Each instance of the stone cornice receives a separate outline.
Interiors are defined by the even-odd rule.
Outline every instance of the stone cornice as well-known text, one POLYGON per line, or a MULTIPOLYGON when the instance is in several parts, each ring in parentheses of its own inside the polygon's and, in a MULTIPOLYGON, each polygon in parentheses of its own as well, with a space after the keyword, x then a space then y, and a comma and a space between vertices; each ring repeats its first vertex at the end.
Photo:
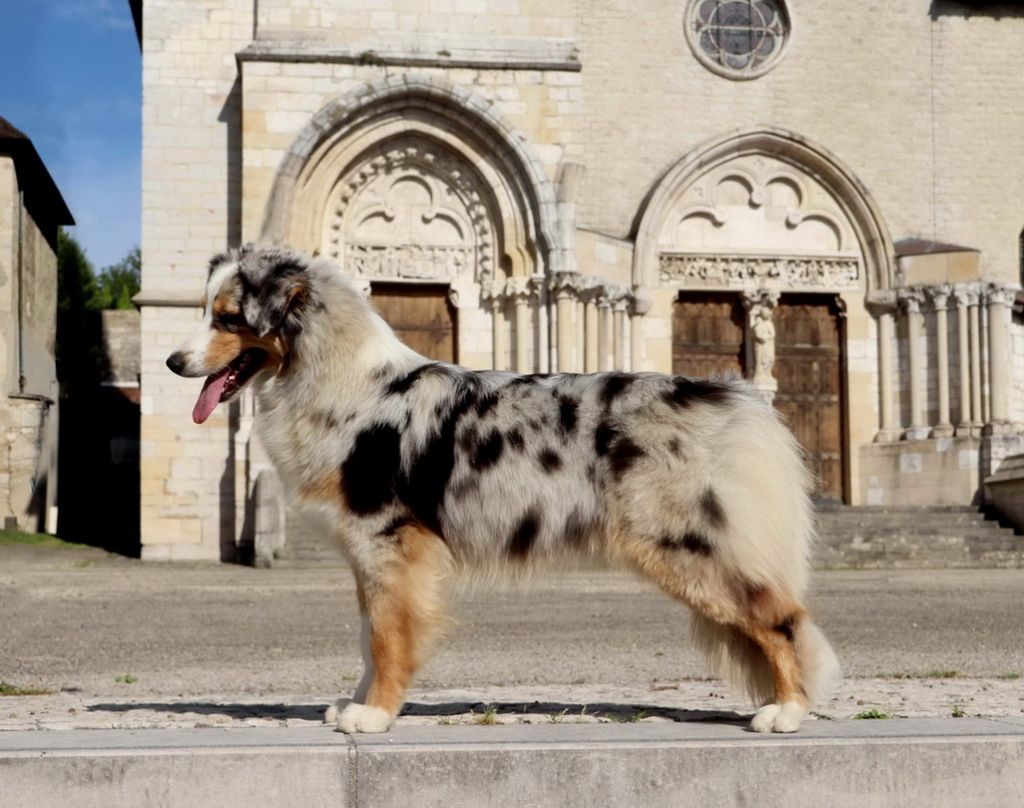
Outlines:
POLYGON ((557 39, 540 39, 524 42, 510 38, 502 48, 500 40, 495 47, 461 47, 438 41, 435 49, 408 49, 391 47, 367 48, 313 40, 257 40, 235 54, 238 63, 255 62, 348 64, 393 66, 577 72, 581 70, 578 50, 573 40, 557 39))

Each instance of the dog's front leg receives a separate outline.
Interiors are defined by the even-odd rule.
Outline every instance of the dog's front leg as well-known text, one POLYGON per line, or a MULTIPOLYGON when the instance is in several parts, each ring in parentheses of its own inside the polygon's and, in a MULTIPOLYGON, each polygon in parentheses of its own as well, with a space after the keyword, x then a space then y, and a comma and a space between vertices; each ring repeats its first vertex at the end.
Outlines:
POLYGON ((393 723, 404 701, 406 688, 432 642, 443 619, 443 582, 449 567, 450 555, 442 540, 435 534, 417 525, 399 527, 391 536, 375 537, 377 541, 389 544, 387 556, 371 567, 358 571, 360 602, 363 612, 363 641, 366 669, 353 701, 337 714, 337 728, 346 733, 387 731, 393 723))

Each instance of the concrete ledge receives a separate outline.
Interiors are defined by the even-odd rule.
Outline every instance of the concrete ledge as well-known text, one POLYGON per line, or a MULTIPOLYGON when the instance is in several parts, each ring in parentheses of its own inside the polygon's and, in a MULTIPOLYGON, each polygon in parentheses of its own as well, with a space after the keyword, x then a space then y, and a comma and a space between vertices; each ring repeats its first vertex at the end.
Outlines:
POLYGON ((734 723, 445 727, 406 727, 386 735, 349 738, 323 728, 251 729, 112 730, 0 732, 0 792, 5 808, 72 805, 81 808, 136 805, 163 807, 341 806, 478 808, 489 805, 576 808, 623 805, 652 807, 784 805, 788 808, 943 806, 1003 806, 1024 804, 1024 718, 969 719, 808 722, 799 736, 756 736, 734 723))

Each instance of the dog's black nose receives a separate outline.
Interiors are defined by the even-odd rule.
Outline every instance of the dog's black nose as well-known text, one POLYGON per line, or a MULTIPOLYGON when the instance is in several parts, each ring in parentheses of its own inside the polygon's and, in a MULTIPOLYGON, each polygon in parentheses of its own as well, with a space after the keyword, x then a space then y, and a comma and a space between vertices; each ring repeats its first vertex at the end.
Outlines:
POLYGON ((181 352, 174 352, 167 359, 166 364, 169 369, 176 374, 180 375, 185 366, 185 358, 181 352))

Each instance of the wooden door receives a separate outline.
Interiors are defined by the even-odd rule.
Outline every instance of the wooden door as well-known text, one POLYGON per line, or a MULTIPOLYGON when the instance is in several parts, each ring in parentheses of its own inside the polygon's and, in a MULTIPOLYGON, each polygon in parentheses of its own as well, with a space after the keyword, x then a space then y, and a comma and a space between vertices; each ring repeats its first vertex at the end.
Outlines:
POLYGON ((844 491, 843 368, 841 320, 837 297, 828 295, 782 295, 775 312, 776 346, 774 373, 779 385, 773 404, 784 416, 802 445, 817 479, 817 497, 829 500, 842 500, 844 491))
POLYGON ((674 306, 673 315, 673 344, 672 365, 673 373, 687 376, 705 378, 730 372, 742 375, 745 369, 744 315, 739 295, 729 293, 681 293, 674 306))
POLYGON ((436 285, 372 283, 371 301, 381 315, 391 326, 401 340, 423 356, 447 362, 455 362, 457 358, 455 346, 456 313, 448 298, 448 287, 436 285))

